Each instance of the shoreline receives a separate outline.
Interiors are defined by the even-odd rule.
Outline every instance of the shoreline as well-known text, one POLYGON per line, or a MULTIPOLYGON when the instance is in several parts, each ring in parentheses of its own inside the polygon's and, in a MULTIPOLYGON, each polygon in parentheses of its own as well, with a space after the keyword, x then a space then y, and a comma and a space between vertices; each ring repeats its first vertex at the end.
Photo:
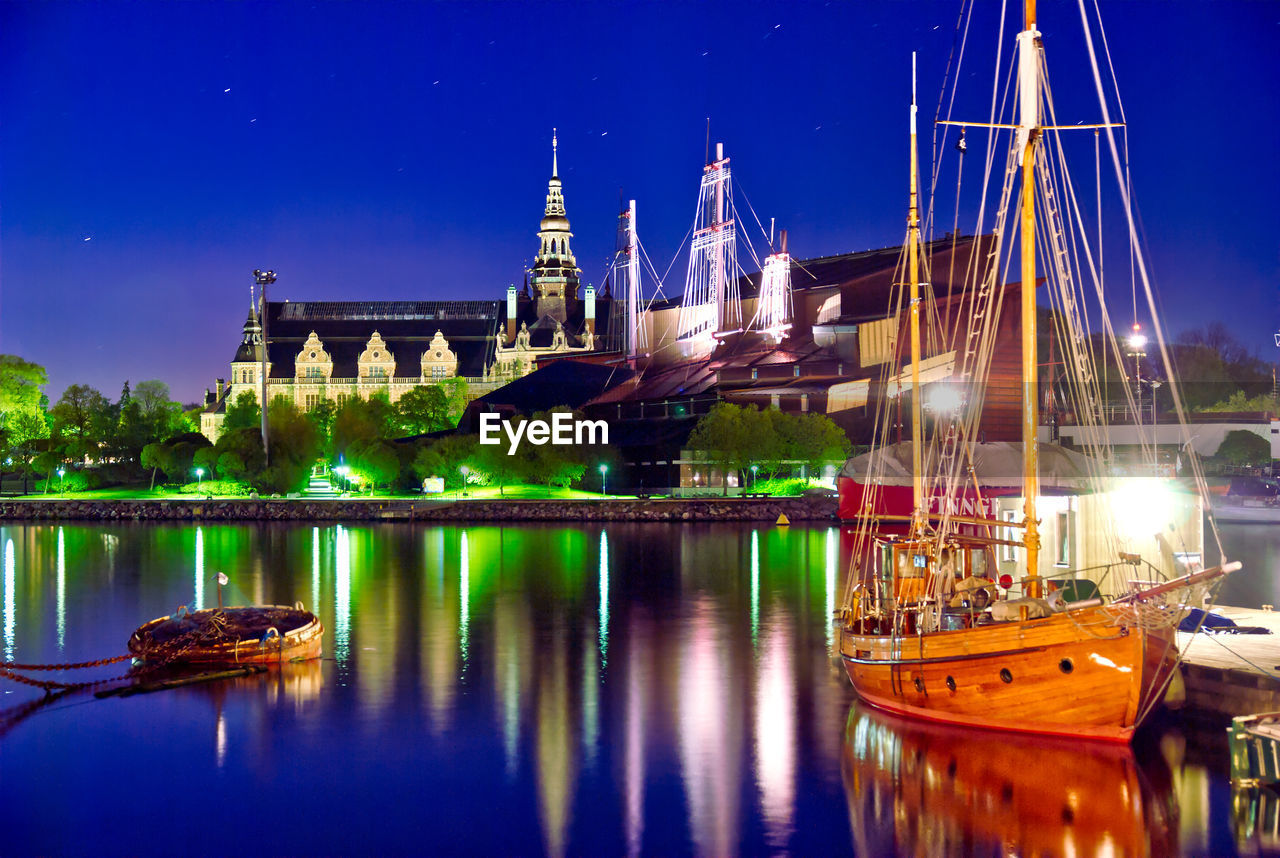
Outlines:
POLYGON ((0 501, 0 521, 417 521, 440 522, 497 521, 622 521, 651 522, 776 521, 781 514, 792 522, 836 521, 837 499, 829 497, 768 498, 608 499, 595 500, 538 499, 428 500, 380 499, 211 499, 120 500, 28 499, 0 501))

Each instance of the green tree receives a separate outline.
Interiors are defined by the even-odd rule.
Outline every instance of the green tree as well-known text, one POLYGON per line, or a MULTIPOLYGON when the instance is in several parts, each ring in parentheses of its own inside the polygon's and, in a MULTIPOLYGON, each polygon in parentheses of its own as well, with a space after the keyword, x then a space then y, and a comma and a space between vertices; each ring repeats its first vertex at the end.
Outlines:
POLYGON ((55 431, 62 439, 71 457, 79 459, 96 455, 100 444, 111 430, 113 422, 109 402, 99 391, 87 385, 73 384, 68 387, 50 412, 54 419, 55 431))
POLYGON ((196 449, 192 463, 194 468, 202 468, 206 477, 213 479, 218 476, 217 466, 219 455, 215 447, 211 446, 207 446, 196 449))
POLYGON ((299 490, 304 486, 321 451, 319 434, 314 424, 292 401, 280 396, 273 399, 268 409, 270 465, 254 476, 251 472, 249 482, 261 491, 283 493, 299 490))
POLYGON ((852 446, 845 432, 825 415, 810 412, 789 416, 795 428, 791 438, 794 445, 789 457, 800 461, 807 466, 810 477, 819 475, 824 466, 834 463, 843 463, 849 456, 852 446))
POLYGON ((372 440, 353 443, 349 449, 348 461, 351 468, 369 482, 371 489, 391 483, 399 476, 401 469, 400 459, 394 447, 385 441, 374 439, 372 440))
MULTIPOLYGON (((505 485, 520 482, 525 478, 527 461, 522 455, 508 455, 508 447, 505 442, 497 444, 477 445, 471 461, 479 476, 489 482, 499 484, 500 495, 505 495, 505 485)), ((521 418, 512 421, 514 423, 524 422, 521 418)))
POLYGON ((473 459, 478 446, 477 437, 469 435, 452 435, 434 440, 417 451, 412 464, 412 471, 420 482, 431 476, 442 477, 447 489, 457 489, 464 485, 461 470, 463 466, 474 467, 473 459))
POLYGON ((332 429, 337 413, 337 406, 331 399, 323 399, 313 408, 306 412, 307 417, 315 427, 323 453, 326 458, 333 458, 332 429))
POLYGON ((405 435, 425 434, 451 427, 449 404, 446 392, 440 385, 416 386, 405 393, 395 404, 396 418, 400 432, 405 435))
MULTIPOLYGON (((599 458, 598 452, 585 447, 548 444, 534 445, 525 441, 515 454, 523 459, 521 471, 527 481, 565 488, 582 478, 586 470, 588 457, 594 460, 599 458)), ((531 420, 540 420, 552 425, 556 413, 574 413, 566 407, 558 407, 546 412, 540 412, 533 415, 531 420)), ((577 418, 581 419, 582 415, 576 414, 577 418)))
POLYGON ((469 387, 465 378, 457 377, 442 380, 438 385, 445 395, 447 407, 449 426, 456 426, 470 398, 469 387))
POLYGON ((1248 430, 1234 430, 1227 433, 1215 454, 1216 457, 1232 464, 1245 466, 1270 464, 1271 454, 1269 441, 1248 430))
POLYGON ((386 394, 380 390, 366 400, 359 397, 348 398, 339 409, 334 421, 332 431, 332 443, 335 455, 344 455, 351 444, 357 441, 384 440, 393 436, 395 428, 395 411, 386 394))
POLYGON ((40 408, 42 393, 41 389, 47 382, 47 373, 44 367, 14 355, 0 354, 0 414, 6 415, 17 412, 35 413, 40 408))
POLYGON ((228 403, 222 428, 224 433, 242 429, 254 429, 260 433, 261 414, 256 396, 250 391, 241 391, 234 401, 228 403))
POLYGON ((752 459, 754 441, 751 435, 752 428, 759 429, 759 420, 745 414, 749 410, 758 415, 757 409, 746 409, 731 403, 721 402, 714 405, 708 413, 701 418, 691 434, 688 442, 689 448, 702 454, 708 462, 718 465, 726 477, 724 481, 724 495, 728 492, 727 475, 731 472, 738 472, 749 465, 752 459))

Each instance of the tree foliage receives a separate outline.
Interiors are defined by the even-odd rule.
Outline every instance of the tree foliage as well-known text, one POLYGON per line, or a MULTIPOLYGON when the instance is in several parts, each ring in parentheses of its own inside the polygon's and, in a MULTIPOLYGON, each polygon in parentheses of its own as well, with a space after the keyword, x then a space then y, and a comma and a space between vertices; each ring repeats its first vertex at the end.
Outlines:
POLYGON ((452 425, 447 394, 440 385, 417 386, 406 392, 395 404, 395 413, 399 431, 404 435, 419 435, 446 429, 452 425))
MULTIPOLYGON (((698 423, 689 439, 689 448, 702 454, 709 463, 717 465, 726 473, 736 472, 740 475, 752 465, 759 466, 769 478, 802 465, 813 475, 825 465, 845 460, 852 448, 846 434, 825 415, 813 413, 789 414, 774 408, 763 410, 722 402, 716 404, 698 423)), ((725 494, 728 489, 727 479, 724 485, 725 494)))
POLYGON ((1271 460, 1271 450, 1269 441, 1248 430, 1234 430, 1227 433, 1215 454, 1216 457, 1232 464, 1244 466, 1269 464, 1271 460))

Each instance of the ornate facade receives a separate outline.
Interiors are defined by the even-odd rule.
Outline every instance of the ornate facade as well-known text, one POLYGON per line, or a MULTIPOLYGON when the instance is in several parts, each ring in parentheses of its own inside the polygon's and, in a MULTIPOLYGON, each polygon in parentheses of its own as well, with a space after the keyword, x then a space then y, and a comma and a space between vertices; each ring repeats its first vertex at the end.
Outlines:
POLYGON ((533 371, 540 356, 595 350, 598 344, 596 319, 609 320, 609 296, 597 297, 591 284, 582 288, 570 241, 572 237, 558 170, 558 142, 553 132, 553 165, 538 234, 539 250, 521 292, 511 285, 504 301, 364 301, 255 303, 244 323, 241 342, 232 360, 230 383, 218 378, 215 390, 208 392, 200 430, 213 441, 219 435, 227 406, 246 391, 258 399, 264 363, 262 313, 266 315, 268 344, 265 364, 269 400, 283 395, 306 411, 327 400, 339 403, 349 396, 366 397, 383 390, 393 402, 415 387, 463 377, 473 398, 533 371))

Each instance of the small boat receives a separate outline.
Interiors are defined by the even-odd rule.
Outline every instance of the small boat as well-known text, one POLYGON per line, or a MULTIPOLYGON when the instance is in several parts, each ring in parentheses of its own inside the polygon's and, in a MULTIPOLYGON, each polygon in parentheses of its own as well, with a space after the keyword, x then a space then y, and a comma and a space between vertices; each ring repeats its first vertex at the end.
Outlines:
POLYGON ((139 627, 128 640, 128 651, 137 659, 152 665, 196 665, 203 666, 257 664, 272 664, 320 657, 323 627, 318 618, 299 603, 294 606, 246 606, 211 609, 189 612, 183 606, 174 615, 157 618, 139 627))
POLYGON ((1280 712, 1235 717, 1228 729, 1228 741, 1230 752, 1232 782, 1246 786, 1280 783, 1280 712))
POLYGON ((1280 488, 1275 481, 1258 477, 1233 477, 1228 485, 1211 489, 1210 501, 1214 517, 1221 523, 1280 523, 1280 488))

